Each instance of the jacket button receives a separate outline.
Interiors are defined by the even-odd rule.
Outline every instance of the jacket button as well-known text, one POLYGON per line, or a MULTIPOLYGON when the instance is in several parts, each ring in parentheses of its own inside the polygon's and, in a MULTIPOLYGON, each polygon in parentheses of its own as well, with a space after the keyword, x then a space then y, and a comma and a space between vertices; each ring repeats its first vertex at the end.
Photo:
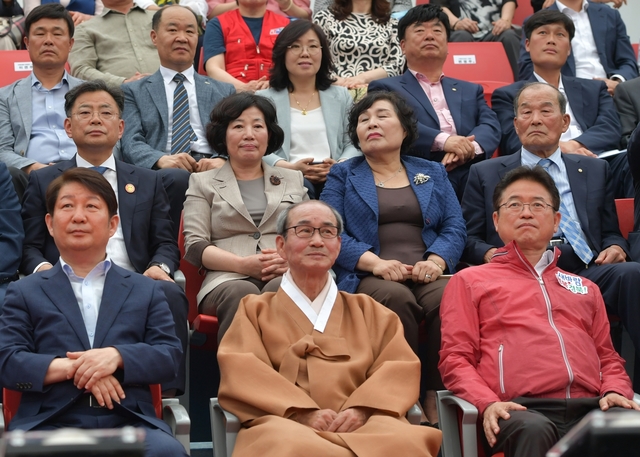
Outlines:
POLYGON ((256 232, 253 234, 253 238, 256 240, 257 240, 261 237, 261 233, 260 232, 256 232))

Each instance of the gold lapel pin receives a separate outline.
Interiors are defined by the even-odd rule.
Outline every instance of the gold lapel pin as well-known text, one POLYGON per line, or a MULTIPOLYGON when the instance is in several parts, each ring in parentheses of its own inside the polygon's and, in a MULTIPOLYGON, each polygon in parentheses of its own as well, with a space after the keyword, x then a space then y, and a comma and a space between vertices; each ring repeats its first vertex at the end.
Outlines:
POLYGON ((579 167, 578 172, 582 173, 584 171, 580 168, 579 167))
POLYGON ((125 190, 126 192, 131 194, 135 192, 135 186, 132 184, 130 183, 125 185, 125 190))
POLYGON ((457 91, 457 89, 456 88, 452 88, 452 91, 457 91))

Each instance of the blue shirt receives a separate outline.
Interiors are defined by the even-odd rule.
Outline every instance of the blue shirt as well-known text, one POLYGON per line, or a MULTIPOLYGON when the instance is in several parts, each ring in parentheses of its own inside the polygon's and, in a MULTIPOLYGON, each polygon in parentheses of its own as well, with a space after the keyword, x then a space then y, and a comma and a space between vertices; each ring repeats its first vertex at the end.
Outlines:
POLYGON ((66 117, 64 109, 65 94, 69 91, 68 74, 65 70, 62 80, 52 89, 46 89, 32 72, 32 121, 31 134, 26 154, 27 157, 41 163, 46 164, 71 159, 78 149, 72 139, 68 137, 64 129, 64 121, 66 117))
MULTIPOLYGON (((568 177, 566 167, 562 158, 560 147, 548 158, 554 163, 548 168, 548 172, 554 181, 559 192, 561 201, 567 209, 571 218, 579 225, 580 225, 568 177)), ((528 151, 523 146, 521 156, 521 164, 531 167, 537 165, 541 158, 528 151)), ((560 230, 556 235, 561 234, 560 230)))
POLYGON ((82 315, 90 344, 93 347, 98 316, 107 273, 111 266, 111 262, 109 258, 97 264, 85 278, 80 277, 75 274, 72 267, 65 262, 61 256, 60 261, 62 269, 69 279, 72 288, 82 315))

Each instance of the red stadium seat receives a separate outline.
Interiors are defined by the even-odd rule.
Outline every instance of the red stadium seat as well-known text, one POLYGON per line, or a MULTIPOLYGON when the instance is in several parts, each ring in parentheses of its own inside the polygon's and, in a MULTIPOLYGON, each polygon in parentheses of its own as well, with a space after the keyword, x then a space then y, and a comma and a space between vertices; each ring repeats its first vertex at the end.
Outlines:
POLYGON ((502 43, 484 42, 457 42, 448 44, 449 52, 443 70, 445 76, 478 83, 486 82, 510 84, 514 82, 513 74, 502 43))
POLYGON ((634 43, 633 42, 632 47, 635 53, 636 57, 636 59, 638 59, 639 43, 634 43))
POLYGON ((633 231, 634 223, 634 198, 626 198, 624 199, 616 199, 615 201, 620 231, 624 238, 627 239, 629 232, 633 231))
POLYGON ((217 350, 217 343, 218 321, 217 317, 198 313, 197 295, 204 280, 205 274, 184 259, 185 251, 183 228, 183 220, 181 216, 178 243, 181 255, 180 269, 184 274, 186 281, 185 293, 189 303, 189 312, 188 319, 194 332, 191 336, 191 344, 204 349, 217 350))
POLYGON ((514 15, 512 22, 512 24, 520 26, 524 25, 523 24, 525 19, 534 13, 533 8, 529 1, 518 2, 514 15))
POLYGON ((5 50, 0 52, 0 87, 8 85, 29 75, 32 69, 32 65, 29 54, 27 50, 5 50))

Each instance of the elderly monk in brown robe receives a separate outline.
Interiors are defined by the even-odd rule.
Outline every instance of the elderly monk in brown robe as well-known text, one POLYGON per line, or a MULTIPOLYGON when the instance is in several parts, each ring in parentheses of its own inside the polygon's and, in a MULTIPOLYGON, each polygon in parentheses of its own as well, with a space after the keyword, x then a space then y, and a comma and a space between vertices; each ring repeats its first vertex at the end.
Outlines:
POLYGON ((313 200, 292 205, 282 212, 277 224, 277 251, 290 265, 277 292, 248 296, 242 300, 233 322, 221 342, 218 353, 221 376, 219 399, 224 408, 238 416, 244 426, 238 435, 233 455, 239 457, 335 456, 341 457, 436 456, 440 445, 441 433, 433 428, 410 425, 404 417, 408 409, 417 401, 419 392, 420 362, 406 342, 400 321, 396 315, 366 295, 339 292, 329 272, 340 250, 342 222, 339 214, 323 202, 313 200))

